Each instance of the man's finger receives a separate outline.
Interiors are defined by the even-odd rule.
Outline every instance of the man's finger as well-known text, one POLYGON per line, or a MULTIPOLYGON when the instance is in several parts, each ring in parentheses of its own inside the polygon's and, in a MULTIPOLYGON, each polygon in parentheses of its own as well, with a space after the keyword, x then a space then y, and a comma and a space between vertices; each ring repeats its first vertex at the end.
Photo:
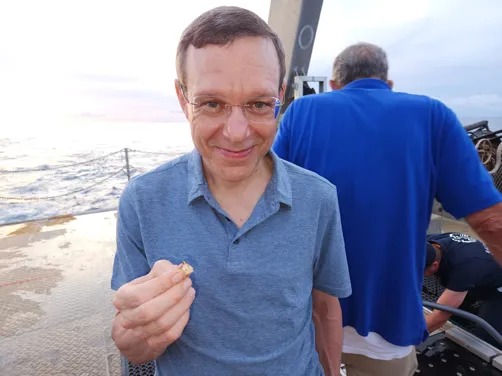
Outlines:
POLYGON ((144 333, 149 337, 154 336, 161 334, 170 330, 190 308, 194 300, 195 296, 195 291, 193 288, 189 288, 186 293, 182 296, 180 300, 167 311, 164 311, 162 315, 161 314, 157 320, 149 322, 146 326, 139 327, 140 331, 144 333))
POLYGON ((177 266, 173 264, 168 260, 163 259, 155 262, 149 274, 150 274, 155 277, 156 277, 169 271, 177 267, 177 266))
POLYGON ((182 274, 184 273, 174 266, 171 270, 150 279, 144 277, 143 282, 133 283, 128 283, 119 288, 115 294, 113 304, 119 310, 131 309, 137 307, 154 298, 175 285, 173 279, 178 280, 180 272, 182 274))
POLYGON ((178 339, 181 335, 189 320, 190 315, 190 311, 188 309, 181 317, 171 329, 159 335, 151 337, 147 340, 148 346, 154 349, 159 348, 164 348, 168 346, 178 339))
POLYGON ((129 283, 131 284, 137 284, 145 282, 153 278, 153 274, 152 276, 150 273, 148 274, 135 279, 134 280, 129 283))
POLYGON ((180 283, 175 285, 166 291, 160 294, 154 298, 132 309, 122 310, 123 322, 123 326, 129 329, 150 324, 158 319, 178 304, 184 297, 187 293, 191 285, 191 279, 187 279, 180 283))

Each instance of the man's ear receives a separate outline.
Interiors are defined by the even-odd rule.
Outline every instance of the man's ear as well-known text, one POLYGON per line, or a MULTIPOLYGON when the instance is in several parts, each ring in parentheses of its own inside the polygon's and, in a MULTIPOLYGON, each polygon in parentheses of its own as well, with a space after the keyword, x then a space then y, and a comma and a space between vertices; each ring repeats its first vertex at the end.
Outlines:
POLYGON ((175 79, 174 84, 175 82, 175 88, 178 100, 181 108, 184 113, 187 120, 189 119, 188 106, 189 104, 185 96, 183 87, 179 80, 175 79))
POLYGON ((282 102, 280 103, 284 103, 284 99, 286 87, 286 83, 284 81, 280 88, 279 93, 279 100, 282 102))
POLYGON ((339 84, 338 83, 338 82, 332 79, 330 79, 329 82, 330 88, 333 90, 340 90, 343 86, 339 84))
POLYGON ((387 80, 387 83, 392 90, 394 85, 394 84, 393 80, 387 80))
POLYGON ((439 269, 439 261, 437 260, 435 260, 431 265, 433 272, 434 273, 436 273, 439 269))

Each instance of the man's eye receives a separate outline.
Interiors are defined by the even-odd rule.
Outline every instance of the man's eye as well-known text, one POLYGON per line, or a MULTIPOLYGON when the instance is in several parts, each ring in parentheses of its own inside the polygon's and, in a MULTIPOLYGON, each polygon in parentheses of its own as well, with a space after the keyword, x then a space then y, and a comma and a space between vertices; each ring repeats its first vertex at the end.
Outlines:
POLYGON ((206 98, 208 99, 201 99, 196 101, 196 109, 204 111, 214 112, 218 112, 224 109, 225 108, 225 104, 221 101, 210 98, 206 98))
POLYGON ((251 102, 250 105, 252 109, 260 110, 267 109, 271 107, 271 104, 267 102, 261 101, 254 101, 256 102, 251 102))
POLYGON ((203 107, 207 107, 213 109, 217 109, 222 107, 222 106, 221 102, 212 101, 208 101, 203 104, 203 107))

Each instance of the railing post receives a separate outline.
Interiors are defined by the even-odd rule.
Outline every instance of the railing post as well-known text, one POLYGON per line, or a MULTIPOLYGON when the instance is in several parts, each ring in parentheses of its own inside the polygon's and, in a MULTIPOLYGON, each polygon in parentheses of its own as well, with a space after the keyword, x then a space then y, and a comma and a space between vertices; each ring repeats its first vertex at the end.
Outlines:
POLYGON ((124 148, 126 164, 126 170, 128 181, 129 181, 131 177, 130 174, 129 155, 129 150, 128 148, 124 148))

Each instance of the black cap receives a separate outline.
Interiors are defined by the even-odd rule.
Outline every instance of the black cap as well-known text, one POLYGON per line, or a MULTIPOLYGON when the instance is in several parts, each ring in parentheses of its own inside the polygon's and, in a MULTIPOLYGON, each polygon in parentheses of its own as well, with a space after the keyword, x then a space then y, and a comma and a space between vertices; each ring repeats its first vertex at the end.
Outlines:
POLYGON ((429 267, 435 260, 436 258, 436 250, 431 243, 427 242, 426 253, 426 263, 425 268, 429 267))

